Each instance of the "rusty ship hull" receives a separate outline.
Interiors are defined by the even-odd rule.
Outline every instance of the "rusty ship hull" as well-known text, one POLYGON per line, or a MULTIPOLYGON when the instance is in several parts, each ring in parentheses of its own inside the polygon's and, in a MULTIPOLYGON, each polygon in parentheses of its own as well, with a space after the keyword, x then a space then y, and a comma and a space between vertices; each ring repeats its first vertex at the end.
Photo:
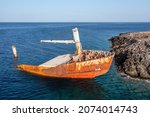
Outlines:
POLYGON ((41 40, 42 44, 43 42, 50 43, 64 43, 68 44, 72 43, 76 45, 76 52, 73 54, 67 54, 58 56, 42 64, 37 66, 31 65, 21 64, 23 65, 18 65, 17 68, 23 71, 38 75, 43 76, 55 78, 78 78, 82 79, 87 78, 94 78, 100 75, 107 73, 111 65, 114 55, 114 54, 108 51, 104 51, 88 50, 84 50, 82 49, 82 45, 80 41, 78 29, 77 28, 73 28, 75 29, 72 29, 73 35, 73 40, 41 40))
POLYGON ((17 68, 23 71, 27 72, 41 76, 43 76, 55 78, 78 78, 82 79, 89 78, 94 78, 100 75, 104 74, 108 72, 110 67, 112 63, 113 57, 115 55, 108 55, 110 56, 100 58, 98 59, 91 60, 80 62, 68 63, 70 62, 60 65, 59 65, 55 67, 50 67, 38 66, 22 64, 17 66, 17 68))

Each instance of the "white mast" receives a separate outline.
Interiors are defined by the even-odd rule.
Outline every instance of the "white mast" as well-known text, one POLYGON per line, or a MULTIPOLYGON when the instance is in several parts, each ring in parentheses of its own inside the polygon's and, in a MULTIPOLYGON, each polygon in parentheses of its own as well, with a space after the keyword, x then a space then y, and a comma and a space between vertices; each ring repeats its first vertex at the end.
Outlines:
POLYGON ((80 41, 78 29, 77 28, 73 28, 75 29, 72 29, 73 35, 74 40, 41 40, 41 42, 55 43, 64 43, 68 44, 75 43, 76 44, 77 54, 81 54, 82 50, 82 46, 80 41))

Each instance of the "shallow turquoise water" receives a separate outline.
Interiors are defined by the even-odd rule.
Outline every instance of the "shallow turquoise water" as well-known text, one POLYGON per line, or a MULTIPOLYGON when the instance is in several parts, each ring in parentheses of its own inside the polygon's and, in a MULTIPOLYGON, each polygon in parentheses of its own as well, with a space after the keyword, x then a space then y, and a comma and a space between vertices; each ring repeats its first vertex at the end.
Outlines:
POLYGON ((72 28, 78 27, 82 44, 84 49, 106 50, 110 50, 111 44, 108 39, 119 34, 120 33, 138 31, 146 31, 150 30, 150 23, 0 23, 0 99, 48 99, 112 99, 150 99, 150 85, 149 81, 129 79, 130 78, 119 76, 121 75, 117 72, 113 63, 108 73, 104 75, 98 77, 94 79, 79 80, 75 79, 57 79, 40 77, 25 73, 20 71, 15 68, 16 65, 24 63, 37 65, 42 63, 56 56, 61 54, 72 53, 75 51, 75 46, 72 44, 68 45, 62 44, 51 44, 47 43, 41 44, 40 41, 42 39, 72 39, 72 28), (16 45, 18 52, 19 56, 19 60, 14 60, 11 48, 12 44, 16 45))

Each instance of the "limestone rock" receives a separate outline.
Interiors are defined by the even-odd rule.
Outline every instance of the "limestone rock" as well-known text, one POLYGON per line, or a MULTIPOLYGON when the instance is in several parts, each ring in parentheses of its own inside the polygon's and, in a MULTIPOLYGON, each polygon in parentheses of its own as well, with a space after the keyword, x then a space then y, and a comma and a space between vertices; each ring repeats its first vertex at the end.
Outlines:
POLYGON ((81 54, 80 55, 76 54, 73 55, 71 60, 70 63, 75 62, 81 62, 95 59, 98 59, 105 56, 106 55, 99 52, 90 50, 82 50, 81 54))
POLYGON ((113 37, 110 39, 112 43, 112 49, 115 53, 115 62, 119 71, 122 71, 129 75, 133 77, 143 78, 150 79, 150 32, 135 32, 133 33, 128 33, 120 34, 119 36, 113 37))

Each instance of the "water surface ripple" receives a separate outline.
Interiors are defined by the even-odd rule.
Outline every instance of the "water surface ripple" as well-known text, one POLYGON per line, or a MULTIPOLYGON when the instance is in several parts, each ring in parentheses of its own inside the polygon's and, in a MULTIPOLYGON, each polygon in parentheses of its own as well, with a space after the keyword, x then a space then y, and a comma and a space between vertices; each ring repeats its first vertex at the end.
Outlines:
POLYGON ((75 50, 75 46, 72 44, 66 46, 65 44, 41 44, 40 41, 42 39, 72 39, 72 33, 71 29, 78 26, 82 44, 84 49, 106 50, 110 50, 111 44, 108 39, 120 33, 128 32, 141 31, 146 31, 150 30, 150 23, 0 23, 0 99, 12 99, 16 100, 21 99, 28 99, 53 100, 62 100, 83 99, 87 100, 120 99, 150 99, 150 83, 146 81, 140 80, 136 80, 123 77, 117 72, 113 63, 108 73, 93 79, 77 80, 79 79, 62 79, 46 78, 33 75, 22 72, 16 69, 16 65, 24 63, 37 65, 42 63, 58 55, 68 53, 73 53, 75 50), (18 52, 19 56, 19 60, 14 60, 11 48, 12 44, 16 45, 18 52))

